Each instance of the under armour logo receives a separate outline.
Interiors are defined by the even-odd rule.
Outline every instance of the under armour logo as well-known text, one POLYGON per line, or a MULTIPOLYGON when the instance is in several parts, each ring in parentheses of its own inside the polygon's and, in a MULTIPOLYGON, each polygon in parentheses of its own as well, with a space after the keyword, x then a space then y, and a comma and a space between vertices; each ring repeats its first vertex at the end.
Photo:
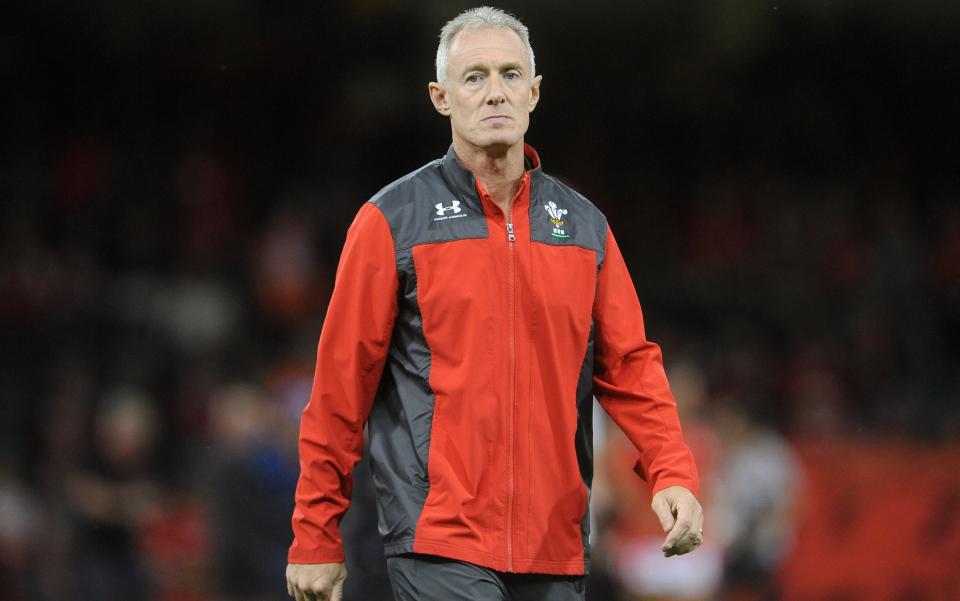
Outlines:
POLYGON ((437 210, 437 216, 444 216, 447 211, 453 211, 454 215, 461 212, 459 200, 451 200, 452 205, 448 207, 443 206, 443 203, 437 203, 435 206, 437 210))

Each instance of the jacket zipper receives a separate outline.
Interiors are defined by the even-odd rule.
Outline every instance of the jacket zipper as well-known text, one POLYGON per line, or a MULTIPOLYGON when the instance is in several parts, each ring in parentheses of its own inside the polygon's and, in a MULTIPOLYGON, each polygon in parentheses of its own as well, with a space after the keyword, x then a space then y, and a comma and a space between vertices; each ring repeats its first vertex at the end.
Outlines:
POLYGON ((507 571, 513 571, 512 541, 514 491, 514 434, 516 349, 515 318, 515 285, 514 262, 514 243, 516 239, 512 217, 512 202, 506 216, 508 260, 509 320, 509 405, 508 428, 508 499, 506 537, 507 571))

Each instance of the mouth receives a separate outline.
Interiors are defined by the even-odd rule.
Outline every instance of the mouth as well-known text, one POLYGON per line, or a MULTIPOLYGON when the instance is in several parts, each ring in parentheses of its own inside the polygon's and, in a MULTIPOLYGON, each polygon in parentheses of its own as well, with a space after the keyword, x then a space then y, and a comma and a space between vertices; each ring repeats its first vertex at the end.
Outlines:
POLYGON ((481 119, 485 122, 496 123, 503 123, 508 121, 512 119, 512 118, 506 115, 494 115, 481 119))

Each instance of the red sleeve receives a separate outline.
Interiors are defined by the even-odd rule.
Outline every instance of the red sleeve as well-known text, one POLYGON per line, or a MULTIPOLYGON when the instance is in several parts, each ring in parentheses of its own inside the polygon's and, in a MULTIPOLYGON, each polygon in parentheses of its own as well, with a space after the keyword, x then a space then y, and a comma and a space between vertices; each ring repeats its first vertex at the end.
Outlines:
POLYGON ((295 496, 295 507, 292 520, 294 539, 287 555, 290 563, 324 563, 345 561, 339 524, 350 502, 353 469, 362 456, 364 427, 380 380, 397 311, 397 277, 393 239, 387 222, 381 211, 371 203, 364 203, 349 229, 336 274, 335 285, 319 339, 316 368, 310 399, 301 417, 299 448, 301 472, 295 496))
POLYGON ((683 439, 675 400, 668 385, 659 346, 646 338, 641 307, 631 278, 612 233, 608 226, 605 258, 601 267, 593 314, 595 329, 594 393, 600 404, 627 436, 641 454, 634 470, 651 485, 653 494, 674 484, 683 486, 699 495, 699 480, 693 456, 683 439))

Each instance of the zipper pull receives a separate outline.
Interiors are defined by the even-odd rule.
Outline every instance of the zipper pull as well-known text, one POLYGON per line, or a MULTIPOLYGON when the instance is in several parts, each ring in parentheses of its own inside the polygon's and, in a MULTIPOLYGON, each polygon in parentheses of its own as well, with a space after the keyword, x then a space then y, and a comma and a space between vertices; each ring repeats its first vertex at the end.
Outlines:
POLYGON ((508 236, 508 241, 513 242, 515 241, 515 237, 513 224, 508 222, 506 225, 508 236))

